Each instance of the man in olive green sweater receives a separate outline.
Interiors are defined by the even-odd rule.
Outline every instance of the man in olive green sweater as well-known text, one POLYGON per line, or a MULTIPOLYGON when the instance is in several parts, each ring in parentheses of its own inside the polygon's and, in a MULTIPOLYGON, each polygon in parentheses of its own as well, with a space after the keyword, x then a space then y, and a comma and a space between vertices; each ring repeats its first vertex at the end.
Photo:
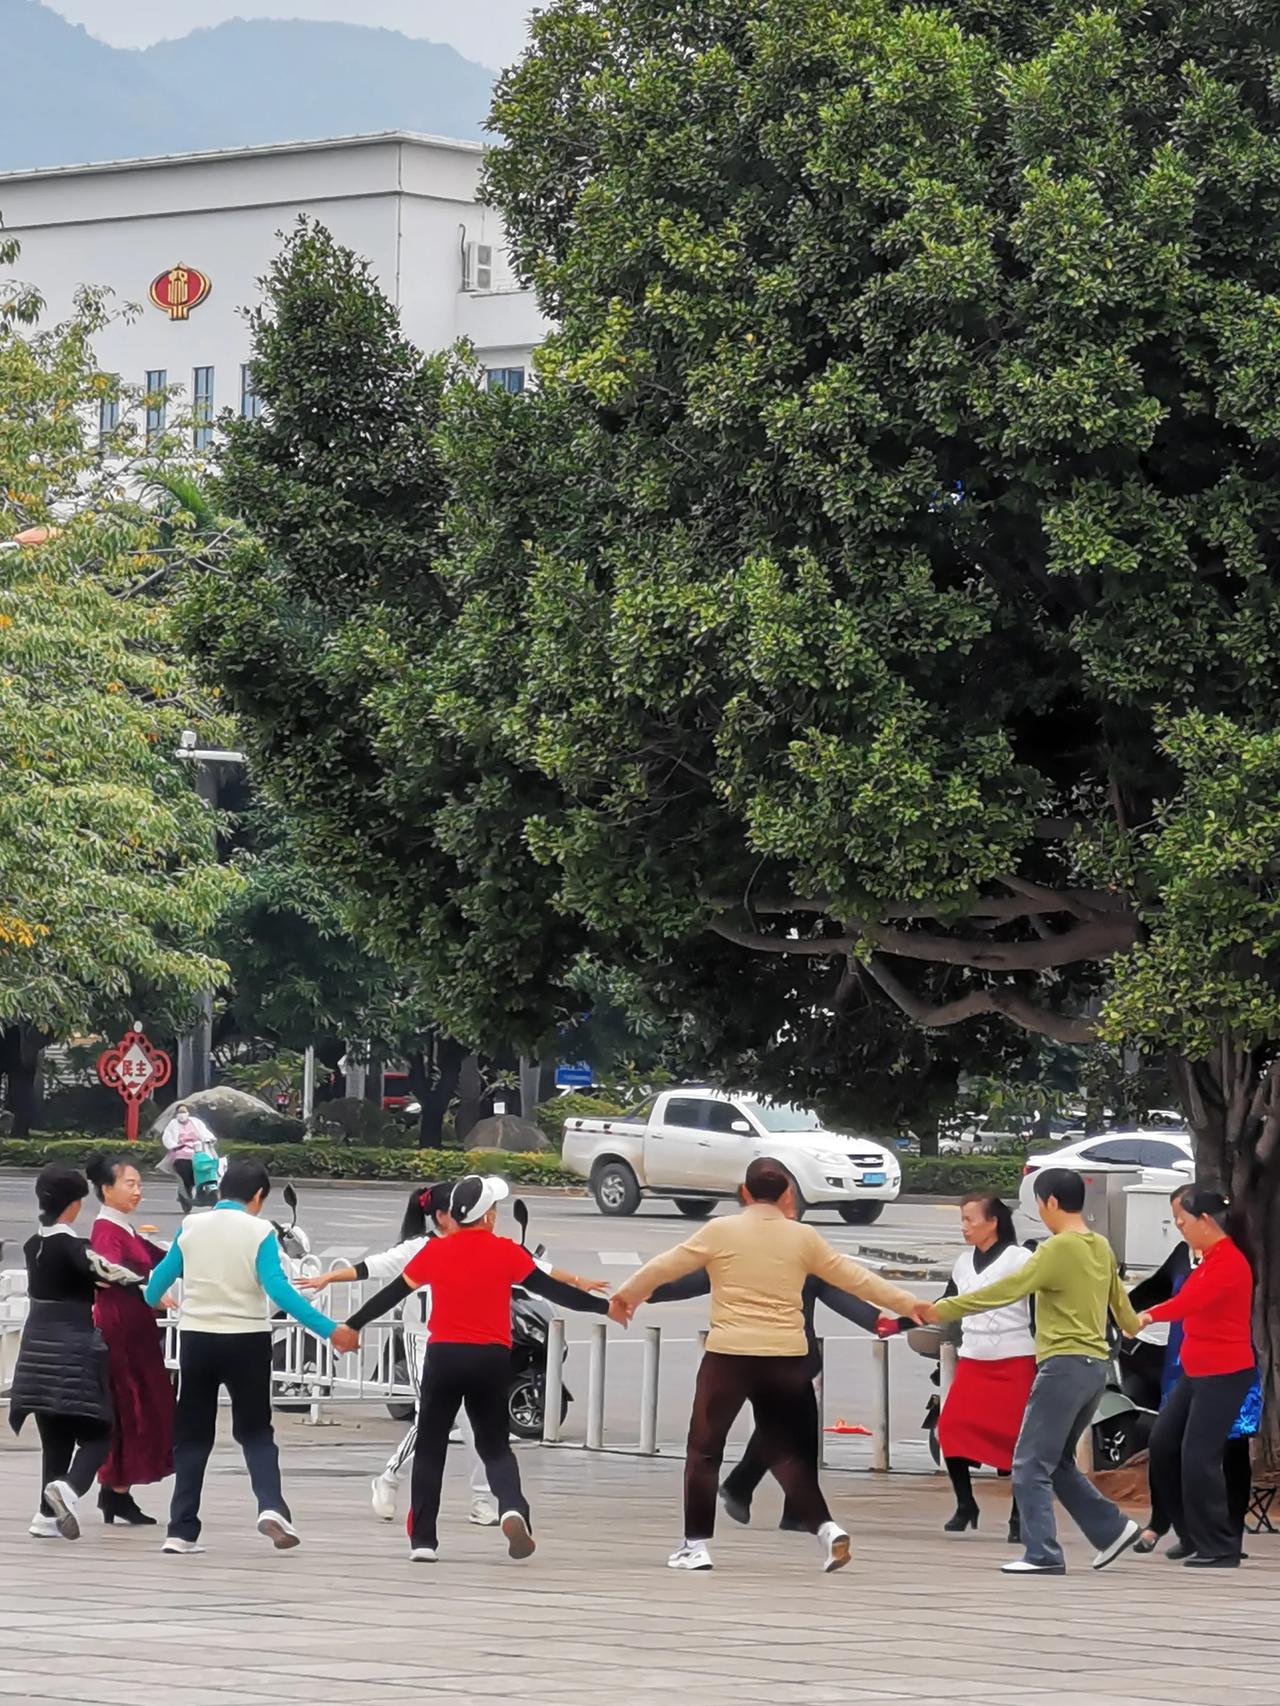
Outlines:
POLYGON ((973 1292, 916 1308, 916 1319, 947 1323, 968 1314, 1002 1307, 1033 1293, 1036 1298, 1036 1351, 1038 1368, 1013 1456, 1013 1493, 1021 1519, 1025 1556, 1002 1566, 1007 1574, 1064 1574, 1067 1566, 1055 1533, 1053 1494, 1097 1549, 1092 1568, 1104 1569, 1132 1545, 1142 1531, 1092 1485, 1076 1464, 1075 1452, 1105 1387, 1108 1364, 1107 1319, 1109 1310, 1125 1333, 1136 1334, 1140 1324, 1121 1283, 1111 1248, 1083 1219, 1084 1184, 1078 1172, 1051 1167, 1036 1174, 1034 1189, 1041 1217, 1052 1235, 1017 1273, 973 1292))

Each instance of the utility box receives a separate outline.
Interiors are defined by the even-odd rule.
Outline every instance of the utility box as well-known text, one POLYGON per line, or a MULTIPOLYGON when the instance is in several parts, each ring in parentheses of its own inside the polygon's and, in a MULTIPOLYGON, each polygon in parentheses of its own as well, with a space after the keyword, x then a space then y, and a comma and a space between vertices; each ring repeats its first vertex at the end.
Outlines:
POLYGON ((1129 1264, 1126 1235, 1127 1188, 1141 1184, 1141 1167, 1125 1168, 1116 1167, 1095 1172, 1080 1169, 1085 1186, 1084 1218, 1090 1229, 1108 1240, 1116 1256, 1117 1262, 1122 1268, 1129 1264))
POLYGON ((1138 1183, 1125 1187, 1125 1263, 1130 1270, 1145 1271, 1158 1269, 1181 1239, 1173 1218, 1170 1194, 1164 1185, 1146 1185, 1138 1183))

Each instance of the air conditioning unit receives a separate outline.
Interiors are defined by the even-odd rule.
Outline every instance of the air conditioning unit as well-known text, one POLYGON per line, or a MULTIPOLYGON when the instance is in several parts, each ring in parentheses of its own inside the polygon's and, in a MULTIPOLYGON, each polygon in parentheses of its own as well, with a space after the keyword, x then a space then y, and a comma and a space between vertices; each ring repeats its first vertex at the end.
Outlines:
POLYGON ((464 271, 463 288, 468 291, 487 292, 493 289, 493 274, 494 250, 492 245, 469 241, 464 247, 464 271))

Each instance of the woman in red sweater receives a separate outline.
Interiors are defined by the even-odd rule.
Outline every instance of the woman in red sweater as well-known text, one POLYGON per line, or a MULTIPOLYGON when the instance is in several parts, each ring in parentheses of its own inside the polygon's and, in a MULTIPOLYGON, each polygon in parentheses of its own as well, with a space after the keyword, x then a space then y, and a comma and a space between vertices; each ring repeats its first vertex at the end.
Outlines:
POLYGON ((1153 1483, 1170 1514, 1180 1543, 1177 1553, 1190 1568, 1233 1568, 1240 1564, 1240 1537, 1229 1516, 1223 1470, 1223 1447, 1256 1374, 1251 1332, 1253 1273, 1249 1257, 1228 1231, 1229 1207, 1222 1195, 1190 1186, 1174 1200, 1174 1218, 1197 1263, 1177 1294, 1140 1317, 1143 1323, 1179 1321, 1182 1325, 1181 1377, 1157 1419, 1150 1442, 1150 1470, 1153 1483))

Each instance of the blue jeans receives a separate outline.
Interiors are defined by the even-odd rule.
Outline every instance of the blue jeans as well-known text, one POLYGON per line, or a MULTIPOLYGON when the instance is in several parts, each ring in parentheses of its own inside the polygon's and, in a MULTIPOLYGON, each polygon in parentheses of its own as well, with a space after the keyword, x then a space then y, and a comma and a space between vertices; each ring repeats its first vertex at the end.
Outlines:
POLYGON ((1013 1494, 1020 1513, 1026 1560, 1041 1566, 1063 1566, 1064 1557, 1057 1539, 1053 1508, 1054 1495, 1097 1550, 1110 1546, 1124 1530, 1125 1520, 1116 1505, 1099 1493, 1075 1463, 1076 1448, 1091 1420, 1106 1383, 1107 1363, 1102 1359, 1071 1355, 1053 1356, 1041 1363, 1034 1382, 1013 1455, 1013 1494))

